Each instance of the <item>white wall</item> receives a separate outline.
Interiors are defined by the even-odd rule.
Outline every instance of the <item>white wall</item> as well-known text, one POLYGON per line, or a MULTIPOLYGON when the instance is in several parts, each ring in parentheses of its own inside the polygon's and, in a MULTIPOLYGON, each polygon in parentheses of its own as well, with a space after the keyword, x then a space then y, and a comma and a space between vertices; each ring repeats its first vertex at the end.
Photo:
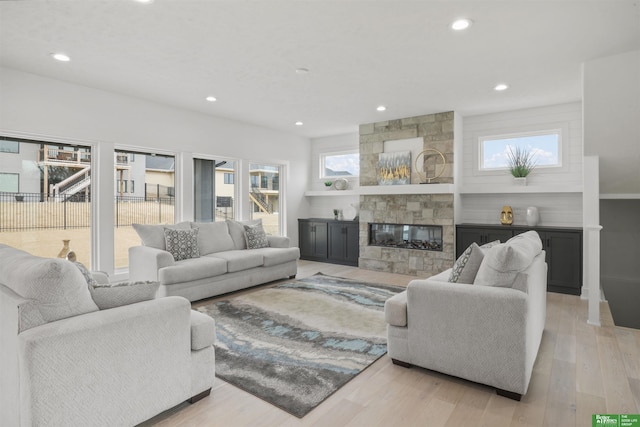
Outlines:
POLYGON ((609 194, 640 194, 640 130, 640 50, 617 55, 586 62, 583 69, 584 135, 585 155, 597 155, 600 159, 600 193, 609 194))
MULTIPOLYGON (((184 186, 182 196, 183 210, 178 213, 180 219, 190 220, 192 215, 192 194, 188 193, 192 180, 192 162, 179 162, 181 158, 189 159, 196 153, 261 162, 286 162, 286 215, 287 221, 285 233, 297 244, 297 218, 308 216, 308 206, 302 195, 307 186, 310 151, 308 139, 266 128, 171 107, 132 97, 85 87, 5 68, 0 68, 0 131, 35 137, 62 139, 94 144, 96 154, 106 156, 115 146, 157 150, 178 155, 178 167, 182 166, 182 172, 178 171, 176 187, 184 186)), ((101 245, 113 245, 107 238, 113 231, 101 232, 101 245)), ((103 206, 108 206, 113 192, 100 194, 103 206)), ((107 211, 101 214, 105 224, 114 224, 107 211)), ((102 247, 101 253, 114 252, 111 246, 102 247)), ((96 264, 105 269, 105 260, 96 264)), ((113 154, 107 161, 113 163, 113 154)), ((114 179, 110 176, 110 188, 114 179)))
MULTIPOLYGON (((309 189, 316 191, 326 191, 331 196, 322 196, 306 197, 309 205, 309 217, 318 218, 333 218, 333 209, 346 209, 353 203, 359 203, 359 196, 355 195, 349 196, 339 195, 341 192, 334 190, 326 190, 324 184, 324 180, 319 178, 319 158, 322 153, 343 151, 352 149, 358 151, 359 149, 359 133, 354 133, 320 138, 316 138, 311 140, 310 166, 308 171, 309 189)), ((349 178, 349 190, 356 189, 360 186, 358 178, 349 178)))
POLYGON ((458 172, 457 187, 461 194, 456 216, 460 222, 498 224, 502 205, 511 205, 514 209, 514 224, 525 224, 525 211, 528 206, 537 206, 540 213, 540 225, 549 226, 582 226, 582 162, 583 154, 582 131, 582 103, 577 102, 565 104, 482 115, 464 117, 462 151, 456 154, 456 160, 462 164, 462 169, 458 172), (512 176, 505 171, 487 173, 478 171, 478 137, 550 129, 562 129, 562 168, 537 168, 528 178, 527 191, 540 189, 536 192, 519 194, 514 186, 512 176), (568 188, 570 192, 556 193, 548 193, 548 189, 568 188))

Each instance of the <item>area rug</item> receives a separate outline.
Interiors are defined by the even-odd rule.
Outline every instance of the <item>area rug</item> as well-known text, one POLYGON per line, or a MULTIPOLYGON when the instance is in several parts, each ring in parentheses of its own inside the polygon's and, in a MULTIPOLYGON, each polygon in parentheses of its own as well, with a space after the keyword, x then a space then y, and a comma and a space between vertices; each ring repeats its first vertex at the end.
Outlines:
POLYGON ((216 376, 300 418, 305 415, 337 390, 386 353, 386 326, 383 309, 385 300, 404 289, 399 287, 361 282, 319 274, 311 277, 293 281, 210 304, 196 309, 215 318, 217 335, 216 349, 216 376))

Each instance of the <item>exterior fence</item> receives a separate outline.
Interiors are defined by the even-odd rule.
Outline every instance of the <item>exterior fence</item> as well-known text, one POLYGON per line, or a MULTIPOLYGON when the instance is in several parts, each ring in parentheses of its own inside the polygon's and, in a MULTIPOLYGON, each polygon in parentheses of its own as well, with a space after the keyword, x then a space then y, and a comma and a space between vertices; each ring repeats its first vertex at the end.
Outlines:
MULTIPOLYGON (((0 231, 11 231, 45 229, 63 229, 88 228, 91 224, 91 209, 90 198, 81 197, 49 196, 39 193, 8 193, 0 192, 0 231)), ((130 226, 134 223, 149 224, 174 224, 174 197, 160 197, 152 198, 148 197, 116 196, 115 201, 115 227, 130 226)))

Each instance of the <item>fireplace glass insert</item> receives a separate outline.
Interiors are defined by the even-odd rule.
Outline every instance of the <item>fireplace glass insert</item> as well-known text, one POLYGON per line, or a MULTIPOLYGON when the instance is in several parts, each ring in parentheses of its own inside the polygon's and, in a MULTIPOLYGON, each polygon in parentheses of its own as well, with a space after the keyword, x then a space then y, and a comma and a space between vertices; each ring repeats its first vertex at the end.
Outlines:
POLYGON ((442 251, 442 226, 432 225, 389 224, 387 223, 369 223, 369 245, 387 247, 409 249, 437 251, 442 251))

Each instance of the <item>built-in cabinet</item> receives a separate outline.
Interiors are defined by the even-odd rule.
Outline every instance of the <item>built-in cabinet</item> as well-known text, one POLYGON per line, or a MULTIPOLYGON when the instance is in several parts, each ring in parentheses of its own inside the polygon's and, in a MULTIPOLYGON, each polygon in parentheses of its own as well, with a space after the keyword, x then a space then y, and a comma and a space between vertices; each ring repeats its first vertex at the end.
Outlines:
POLYGON ((531 230, 537 231, 541 238, 546 255, 546 262, 548 266, 547 291, 552 292, 580 295, 582 284, 582 229, 570 227, 535 227, 468 224, 456 225, 456 258, 472 243, 475 242, 481 245, 496 240, 503 242, 516 235, 531 230))
POLYGON ((344 221, 325 219, 299 219, 299 234, 300 258, 302 259, 332 263, 357 266, 359 254, 359 223, 356 221, 344 221))

